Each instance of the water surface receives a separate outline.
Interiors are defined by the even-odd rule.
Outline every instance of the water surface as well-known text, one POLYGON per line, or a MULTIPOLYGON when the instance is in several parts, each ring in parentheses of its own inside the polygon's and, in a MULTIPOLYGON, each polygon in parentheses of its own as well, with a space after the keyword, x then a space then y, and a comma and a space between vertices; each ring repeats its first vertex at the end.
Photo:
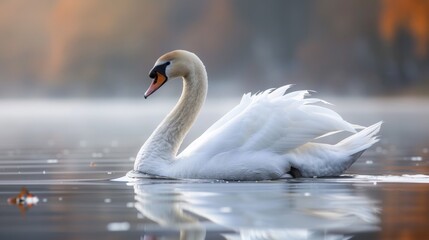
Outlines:
MULTIPOLYGON (((345 118, 361 124, 370 124, 381 119, 385 121, 382 131, 382 141, 367 152, 340 178, 284 179, 275 181, 247 182, 153 179, 148 177, 131 181, 122 177, 132 168, 134 157, 140 146, 173 103, 117 101, 113 102, 0 102, 0 125, 3 131, 0 146, 0 239, 232 239, 427 239, 429 235, 429 131, 427 124, 429 117, 428 101, 422 100, 411 104, 405 100, 378 100, 374 101, 339 101, 343 104, 335 107, 345 118), (24 186, 40 200, 36 205, 16 205, 8 203, 8 198, 16 196, 24 186), (358 106, 367 106, 364 110, 358 106)), ((222 104, 210 102, 185 144, 189 142, 229 108, 233 103, 226 101, 222 104)))

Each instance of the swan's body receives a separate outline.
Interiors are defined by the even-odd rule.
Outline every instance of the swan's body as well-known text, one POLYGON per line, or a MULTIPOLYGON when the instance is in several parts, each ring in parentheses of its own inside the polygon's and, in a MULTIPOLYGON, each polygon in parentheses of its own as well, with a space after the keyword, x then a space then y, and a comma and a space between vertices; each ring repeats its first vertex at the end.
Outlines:
POLYGON ((300 91, 285 93, 290 85, 275 89, 270 89, 255 95, 245 94, 238 105, 213 125, 181 153, 177 155, 178 150, 205 100, 207 89, 207 75, 204 65, 195 54, 180 49, 163 55, 156 63, 150 75, 154 80, 144 97, 147 97, 159 88, 170 78, 183 77, 183 92, 178 103, 152 134, 139 151, 133 170, 148 174, 176 178, 243 180, 277 179, 289 175, 296 177, 337 176, 341 174, 368 148, 378 141, 376 137, 382 122, 375 124, 356 133, 355 129, 361 127, 348 123, 332 110, 313 104, 325 101, 313 98, 305 98, 309 91, 300 91), (355 134, 334 145, 314 143, 314 139, 340 131, 348 131, 355 134))

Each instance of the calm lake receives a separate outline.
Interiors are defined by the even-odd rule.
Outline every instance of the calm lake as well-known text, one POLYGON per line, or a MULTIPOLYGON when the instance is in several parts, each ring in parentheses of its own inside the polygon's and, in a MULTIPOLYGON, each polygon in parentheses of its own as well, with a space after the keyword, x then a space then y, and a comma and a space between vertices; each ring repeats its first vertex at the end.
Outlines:
MULTIPOLYGON (((174 104, 174 101, 163 102, 156 98, 151 100, 47 101, 0 101, 0 239, 139 239, 150 240, 173 239, 342 239, 429 239, 429 99, 326 99, 338 105, 331 107, 352 123, 368 125, 383 119, 380 142, 366 152, 343 176, 336 178, 284 179, 275 181, 247 182, 153 179, 148 177, 136 180, 123 178, 125 174, 132 169, 134 158, 141 145, 174 104), (39 201, 32 204, 15 204, 9 200, 19 194, 23 186, 39 201)), ((240 100, 209 100, 184 145, 188 144, 240 100)))

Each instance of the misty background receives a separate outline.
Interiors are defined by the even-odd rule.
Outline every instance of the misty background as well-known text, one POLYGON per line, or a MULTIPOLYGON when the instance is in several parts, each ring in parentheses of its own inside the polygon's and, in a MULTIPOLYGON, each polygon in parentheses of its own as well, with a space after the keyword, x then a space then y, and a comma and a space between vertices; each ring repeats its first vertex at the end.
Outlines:
MULTIPOLYGON (((427 96, 429 92, 429 0, 279 0, 184 0, 180 1, 158 0, 1 0, 0 6, 0 98, 125 98, 132 97, 141 98, 149 83, 148 73, 157 58, 165 52, 176 49, 184 49, 195 52, 205 63, 209 76, 209 96, 239 96, 245 92, 262 90, 295 82, 299 89, 314 89, 321 93, 342 96, 399 96, 408 95, 427 96)), ((164 97, 173 92, 181 92, 177 87, 165 87, 156 94, 164 97)))

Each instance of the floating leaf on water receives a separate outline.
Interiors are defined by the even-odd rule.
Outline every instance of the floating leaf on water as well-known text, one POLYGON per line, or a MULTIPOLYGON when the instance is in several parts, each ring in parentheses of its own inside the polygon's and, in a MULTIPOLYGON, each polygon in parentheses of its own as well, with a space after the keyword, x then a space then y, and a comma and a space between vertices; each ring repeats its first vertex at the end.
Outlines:
POLYGON ((22 187, 20 193, 14 197, 12 197, 8 198, 8 203, 11 205, 16 205, 20 210, 22 214, 26 214, 24 213, 33 206, 37 204, 39 201, 38 197, 30 193, 26 187, 22 187))

